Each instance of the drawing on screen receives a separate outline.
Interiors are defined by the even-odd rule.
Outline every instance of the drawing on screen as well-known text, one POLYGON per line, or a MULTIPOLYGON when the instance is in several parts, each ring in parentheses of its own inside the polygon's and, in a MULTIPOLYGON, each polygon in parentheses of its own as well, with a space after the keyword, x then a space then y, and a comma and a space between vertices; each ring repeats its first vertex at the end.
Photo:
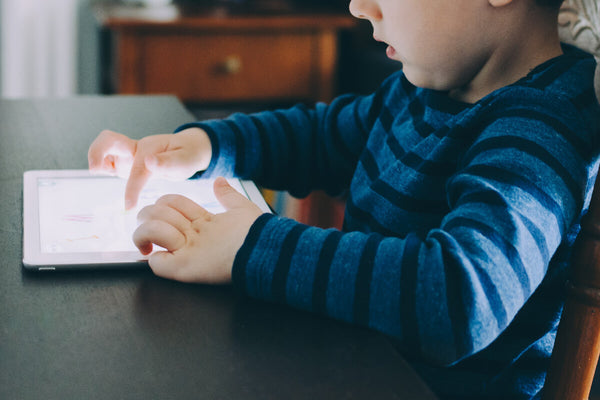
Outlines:
POLYGON ((61 220, 73 222, 90 223, 93 221, 94 215, 92 214, 67 214, 69 215, 64 215, 61 220))
MULTIPOLYGON (((90 179, 75 178, 69 179, 48 179, 39 181, 40 208, 41 246, 45 252, 94 252, 117 251, 137 251, 132 239, 133 233, 137 227, 137 214, 143 207, 153 203, 165 193, 178 194, 188 197, 212 213, 217 213, 225 211, 215 197, 212 188, 212 181, 200 180, 173 182, 154 180, 149 182, 140 195, 137 208, 125 211, 124 204, 125 180, 106 177, 90 179)), ((243 192, 238 181, 230 181, 239 192, 243 192)))
POLYGON ((72 238, 66 238, 64 239, 68 242, 72 242, 88 240, 98 240, 101 238, 97 235, 89 235, 91 236, 72 238))

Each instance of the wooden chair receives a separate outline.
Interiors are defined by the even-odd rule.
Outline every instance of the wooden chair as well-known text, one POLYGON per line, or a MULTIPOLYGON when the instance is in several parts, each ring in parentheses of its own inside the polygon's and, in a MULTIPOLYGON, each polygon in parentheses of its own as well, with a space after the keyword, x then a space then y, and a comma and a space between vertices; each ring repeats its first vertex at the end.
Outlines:
MULTIPOLYGON (((543 394, 543 400, 581 400, 588 399, 600 352, 600 174, 596 181, 589 210, 581 222, 581 231, 577 238, 573 252, 572 277, 568 285, 568 292, 559 327, 543 394)), ((559 26, 562 40, 576 45, 596 55, 600 60, 600 17, 598 0, 567 0, 560 11, 559 26)), ((596 72, 596 91, 600 99, 600 67, 596 72)))

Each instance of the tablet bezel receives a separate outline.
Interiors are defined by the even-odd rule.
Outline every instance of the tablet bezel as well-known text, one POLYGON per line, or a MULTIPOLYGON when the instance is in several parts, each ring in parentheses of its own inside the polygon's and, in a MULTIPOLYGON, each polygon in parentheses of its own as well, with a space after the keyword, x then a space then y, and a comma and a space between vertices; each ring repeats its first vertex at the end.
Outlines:
MULTIPOLYGON (((38 179, 59 178, 82 178, 97 179, 99 175, 93 175, 87 170, 32 170, 23 173, 23 267, 29 270, 95 269, 100 268, 143 268, 148 266, 147 257, 136 251, 92 252, 85 252, 71 253, 67 252, 55 253, 41 252, 38 179)), ((245 192, 246 196, 256 204, 263 212, 270 213, 270 209, 256 185, 252 181, 238 180, 245 192)), ((108 176, 99 176, 106 179, 108 176)))

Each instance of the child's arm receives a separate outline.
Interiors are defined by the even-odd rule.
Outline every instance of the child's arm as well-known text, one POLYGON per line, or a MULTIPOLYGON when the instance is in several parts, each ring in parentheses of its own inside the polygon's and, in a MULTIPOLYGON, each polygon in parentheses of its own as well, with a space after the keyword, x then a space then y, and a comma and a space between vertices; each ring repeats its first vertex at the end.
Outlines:
POLYGON ((227 119, 197 122, 184 125, 179 130, 197 126, 207 132, 213 145, 213 161, 205 172, 206 177, 232 176, 253 180, 262 187, 278 190, 285 190, 297 197, 305 196, 314 190, 322 189, 333 195, 338 195, 347 190, 361 152, 366 142, 371 124, 376 116, 378 94, 363 97, 347 95, 338 98, 328 105, 319 103, 314 108, 298 105, 286 110, 269 111, 250 115, 234 114, 227 119), (356 118, 355 110, 364 116, 356 118), (372 108, 374 115, 367 115, 372 108))
MULTIPOLYGON (((425 232, 422 227, 388 226, 386 219, 387 202, 403 202, 402 196, 377 198, 377 190, 396 190, 394 183, 374 174, 373 185, 364 185, 362 192, 352 192, 348 202, 349 214, 370 224, 385 234, 358 232, 345 233, 305 226, 289 219, 264 214, 256 220, 235 259, 232 274, 234 285, 251 296, 279 302, 371 327, 395 337, 416 353, 445 364, 452 364, 488 346, 505 330, 542 282, 552 256, 577 219, 584 204, 583 194, 593 171, 584 146, 574 148, 568 141, 578 143, 577 132, 588 132, 579 125, 563 132, 556 129, 579 119, 569 102, 561 103, 548 114, 528 112, 538 100, 534 97, 517 104, 527 104, 523 113, 531 118, 522 122, 518 111, 508 108, 508 115, 487 115, 478 122, 499 121, 484 136, 480 130, 486 125, 477 125, 478 131, 465 130, 457 140, 468 140, 467 133, 482 139, 468 154, 468 161, 447 182, 447 198, 431 199, 450 209, 441 223, 425 232), (364 211, 356 201, 359 196, 384 203, 378 220, 374 210, 364 211), (554 115, 569 116, 569 122, 553 123, 554 115)), ((364 126, 368 127, 374 116, 383 124, 392 119, 388 115, 378 115, 377 96, 373 96, 365 113, 351 101, 343 107, 330 109, 312 122, 324 127, 324 149, 332 147, 335 161, 316 177, 317 182, 332 171, 334 175, 350 164, 364 126), (346 116, 345 110, 355 108, 359 116, 346 116), (336 127, 348 125, 351 129, 342 133, 336 127)), ((259 117, 237 117, 229 121, 209 123, 207 127, 225 138, 224 143, 244 143, 258 125, 282 124, 270 114, 259 117)), ((372 158, 364 157, 359 168, 363 180, 368 182, 372 158)), ((384 137, 381 142, 370 142, 370 157, 381 149, 388 150, 384 137)), ((278 136, 274 144, 263 138, 267 148, 277 148, 278 136)), ((266 179, 270 171, 259 170, 257 175, 266 179)), ((288 171, 281 167, 272 171, 272 176, 288 171)), ((410 204, 415 207, 429 212, 423 204, 410 204)), ((256 157, 244 153, 242 161, 256 157)), ((291 152, 282 150, 282 159, 291 152)), ((296 114, 285 114, 291 120, 296 114)), ((280 154, 268 153, 279 159, 280 154)))
POLYGON ((107 130, 101 132, 91 145, 88 152, 89 168, 91 172, 115 175, 128 179, 125 195, 125 209, 133 208, 137 203, 139 194, 149 178, 153 176, 177 180, 181 180, 191 177, 194 173, 206 169, 211 159, 211 143, 205 132, 198 128, 192 128, 175 135, 169 134, 149 136, 139 140, 134 140, 115 132, 107 130))

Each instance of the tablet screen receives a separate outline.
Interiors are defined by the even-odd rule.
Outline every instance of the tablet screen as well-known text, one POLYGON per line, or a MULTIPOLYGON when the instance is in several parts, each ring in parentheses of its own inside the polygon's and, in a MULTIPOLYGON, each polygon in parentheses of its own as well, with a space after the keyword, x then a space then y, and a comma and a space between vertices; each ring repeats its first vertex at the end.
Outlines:
MULTIPOLYGON (((168 193, 185 195, 214 214, 225 211, 214 196, 212 185, 213 181, 203 180, 192 180, 176 182, 151 179, 141 192, 137 207, 126 211, 124 207, 124 194, 126 181, 118 178, 101 176, 93 177, 38 177, 37 181, 39 213, 40 245, 42 253, 78 253, 137 251, 132 240, 133 233, 137 227, 137 214, 145 206, 153 203, 161 196, 168 193)), ((230 184, 243 194, 244 192, 239 180, 230 180, 230 184)))

